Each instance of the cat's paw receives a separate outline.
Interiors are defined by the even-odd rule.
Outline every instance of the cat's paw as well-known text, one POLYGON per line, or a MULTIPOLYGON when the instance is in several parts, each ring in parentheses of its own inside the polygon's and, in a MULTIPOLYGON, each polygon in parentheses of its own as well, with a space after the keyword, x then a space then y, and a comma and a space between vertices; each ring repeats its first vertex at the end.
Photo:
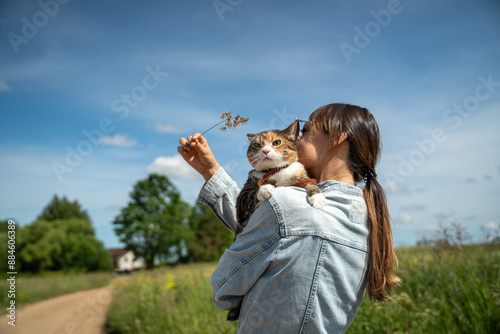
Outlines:
POLYGON ((261 186, 257 193, 257 199, 260 201, 264 201, 271 197, 274 194, 275 188, 273 185, 267 184, 261 186))
POLYGON ((308 198, 309 203, 315 208, 321 208, 326 204, 326 200, 325 196, 321 193, 317 194, 316 194, 309 197, 308 198))

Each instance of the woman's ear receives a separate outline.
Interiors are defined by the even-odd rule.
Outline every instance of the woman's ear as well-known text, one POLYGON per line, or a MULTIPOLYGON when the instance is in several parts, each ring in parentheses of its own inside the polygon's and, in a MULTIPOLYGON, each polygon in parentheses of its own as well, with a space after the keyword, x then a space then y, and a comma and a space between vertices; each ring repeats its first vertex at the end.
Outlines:
POLYGON ((342 135, 341 133, 340 138, 334 141, 332 147, 336 147, 340 145, 348 140, 348 134, 346 132, 342 132, 342 135))

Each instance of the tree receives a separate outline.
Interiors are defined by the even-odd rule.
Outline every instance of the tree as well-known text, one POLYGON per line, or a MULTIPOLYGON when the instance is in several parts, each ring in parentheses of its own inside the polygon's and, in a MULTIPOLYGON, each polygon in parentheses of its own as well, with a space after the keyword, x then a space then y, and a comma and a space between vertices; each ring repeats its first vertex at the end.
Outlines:
POLYGON ((197 262, 216 261, 232 243, 234 239, 234 232, 233 232, 223 225, 207 206, 200 203, 197 203, 190 218, 190 224, 193 229, 195 234, 195 238, 189 245, 188 249, 189 259, 192 261, 197 262))
POLYGON ((55 194, 52 200, 43 210, 42 213, 38 216, 37 220, 53 221, 58 219, 62 219, 77 218, 84 219, 90 222, 90 218, 87 212, 81 208, 80 204, 76 201, 70 202, 64 195, 61 199, 55 194))
POLYGON ((72 218, 68 219, 59 219, 52 221, 38 220, 19 229, 17 234, 18 238, 18 261, 22 271, 37 272, 43 271, 70 270, 88 271, 103 270, 109 270, 111 267, 111 257, 101 241, 96 239, 94 230, 90 222, 85 219, 72 218))
POLYGON ((60 198, 56 195, 42 211, 37 220, 28 225, 21 227, 17 227, 16 236, 16 251, 21 270, 32 272, 63 270, 75 270, 84 271, 107 270, 111 268, 111 257, 101 241, 96 238, 89 215, 76 200, 72 202, 65 197, 60 198))
POLYGON ((151 174, 148 178, 137 182, 130 194, 130 200, 128 204, 115 219, 113 223, 116 227, 115 232, 127 249, 134 251, 136 256, 144 258, 147 269, 153 269, 155 262, 177 262, 183 255, 186 245, 193 237, 193 233, 189 227, 188 220, 191 210, 190 206, 181 200, 179 192, 166 176, 151 174))
POLYGON ((9 252, 8 243, 8 233, 9 229, 8 228, 9 224, 8 223, 9 219, 4 219, 6 220, 0 220, 0 272, 16 271, 14 270, 9 270, 8 267, 8 257, 9 255, 8 250, 9 252))

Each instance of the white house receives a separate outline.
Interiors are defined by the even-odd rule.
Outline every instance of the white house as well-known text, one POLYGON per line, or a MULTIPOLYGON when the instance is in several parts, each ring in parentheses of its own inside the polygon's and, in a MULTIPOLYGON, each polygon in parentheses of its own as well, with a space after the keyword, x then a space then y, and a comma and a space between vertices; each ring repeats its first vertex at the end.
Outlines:
POLYGON ((118 248, 114 248, 108 250, 113 260, 113 264, 115 268, 118 272, 128 272, 143 268, 145 267, 144 260, 136 258, 134 252, 124 249, 118 248))

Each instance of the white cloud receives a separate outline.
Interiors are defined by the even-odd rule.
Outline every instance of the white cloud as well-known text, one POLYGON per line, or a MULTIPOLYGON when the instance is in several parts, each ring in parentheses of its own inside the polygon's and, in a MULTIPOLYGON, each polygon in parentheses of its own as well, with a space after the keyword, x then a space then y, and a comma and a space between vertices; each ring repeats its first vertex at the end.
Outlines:
POLYGON ((424 205, 420 204, 410 204, 408 205, 407 205, 400 207, 401 210, 406 211, 424 211, 428 208, 424 205))
POLYGON ((418 219, 406 213, 402 213, 402 214, 394 218, 394 220, 401 223, 406 225, 410 225, 419 224, 420 222, 418 219))
POLYGON ((106 205, 105 209, 110 211, 117 212, 115 211, 120 211, 122 209, 123 205, 117 204, 111 204, 107 206, 106 205))
POLYGON ((495 230, 500 229, 500 224, 496 223, 492 221, 490 221, 483 225, 483 228, 489 230, 495 230))
POLYGON ((137 141, 136 140, 132 138, 128 138, 127 135, 126 135, 117 134, 112 137, 107 136, 103 136, 100 141, 101 144, 106 145, 122 147, 132 147, 137 145, 137 141))
POLYGON ((444 210, 440 212, 438 212, 435 216, 439 219, 445 219, 450 217, 454 215, 454 212, 455 211, 447 209, 449 210, 444 210))
POLYGON ((389 194, 394 193, 404 193, 408 192, 408 189, 396 181, 395 180, 391 180, 384 183, 383 186, 384 190, 389 194))
POLYGON ((1 80, 0 81, 0 92, 7 92, 11 91, 10 87, 9 86, 5 81, 1 80))
POLYGON ((158 157, 145 169, 149 174, 154 173, 183 178, 184 179, 193 179, 197 174, 183 159, 180 155, 169 156, 171 157, 162 156, 158 157))
POLYGON ((156 123, 155 126, 155 131, 161 133, 170 133, 175 134, 182 133, 187 131, 186 127, 172 124, 168 124, 156 123))

